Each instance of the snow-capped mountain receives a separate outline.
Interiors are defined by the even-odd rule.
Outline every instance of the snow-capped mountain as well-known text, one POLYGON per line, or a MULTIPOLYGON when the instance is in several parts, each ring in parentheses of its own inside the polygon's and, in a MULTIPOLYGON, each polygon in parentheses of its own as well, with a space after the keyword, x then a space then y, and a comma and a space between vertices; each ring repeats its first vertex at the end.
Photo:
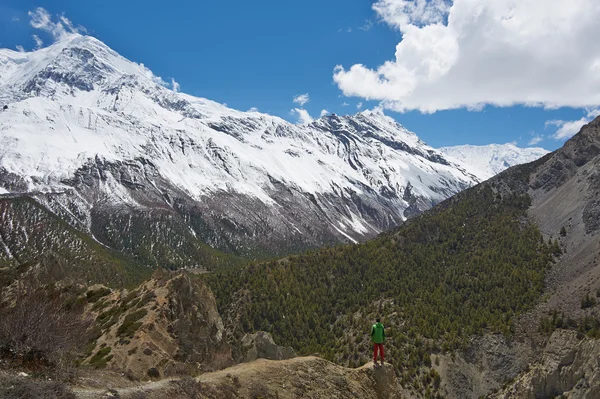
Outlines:
POLYGON ((520 148, 511 143, 501 145, 499 144, 494 144, 478 146, 470 145, 464 145, 440 148, 439 150, 447 156, 459 161, 464 164, 466 169, 481 180, 486 180, 510 167, 534 161, 549 153, 549 151, 539 147, 520 148))
POLYGON ((74 34, 46 48, 27 53, 0 49, 0 104, 9 106, 0 112, 0 192, 5 196, 30 195, 74 227, 88 233, 103 244, 122 251, 143 251, 146 261, 158 261, 155 251, 167 250, 175 265, 191 265, 194 257, 165 248, 184 248, 192 238, 218 248, 244 253, 283 253, 330 243, 360 241, 395 226, 407 218, 478 182, 478 178, 382 113, 369 111, 352 116, 325 116, 306 126, 294 125, 282 119, 262 113, 237 111, 215 102, 170 90, 144 66, 125 59, 95 38, 74 34))

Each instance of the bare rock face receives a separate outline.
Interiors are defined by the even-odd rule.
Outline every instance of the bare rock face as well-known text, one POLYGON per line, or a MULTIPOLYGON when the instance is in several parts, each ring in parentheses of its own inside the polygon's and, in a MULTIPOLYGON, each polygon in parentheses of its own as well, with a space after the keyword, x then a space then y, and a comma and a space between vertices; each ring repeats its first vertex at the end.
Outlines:
POLYGON ((491 389, 498 389, 505 383, 515 378, 520 370, 524 370, 533 357, 533 348, 527 343, 514 341, 501 335, 488 335, 481 337, 475 338, 464 352, 451 355, 441 354, 433 357, 432 364, 441 377, 441 387, 448 398, 469 398, 476 399, 489 393, 491 389))
POLYGON ((132 380, 144 380, 195 373, 202 371, 220 369, 232 364, 231 351, 225 339, 223 323, 217 311, 216 302, 213 294, 204 284, 185 273, 172 274, 165 272, 157 271, 152 278, 131 292, 116 292, 97 301, 91 309, 96 313, 96 327, 99 333, 94 349, 86 362, 95 367, 104 367, 124 372, 132 380))
POLYGON ((557 330, 551 337, 545 348, 540 362, 533 364, 529 370, 521 375, 509 386, 491 397, 507 399, 512 398, 534 399, 538 398, 555 397, 590 399, 600 397, 600 364, 598 360, 600 356, 600 340, 579 339, 576 332, 564 330, 557 330))
POLYGON ((284 347, 276 345, 270 333, 260 331, 253 334, 247 334, 242 340, 242 349, 246 352, 245 359, 246 362, 250 362, 260 358, 272 360, 286 360, 297 356, 292 347, 284 347))

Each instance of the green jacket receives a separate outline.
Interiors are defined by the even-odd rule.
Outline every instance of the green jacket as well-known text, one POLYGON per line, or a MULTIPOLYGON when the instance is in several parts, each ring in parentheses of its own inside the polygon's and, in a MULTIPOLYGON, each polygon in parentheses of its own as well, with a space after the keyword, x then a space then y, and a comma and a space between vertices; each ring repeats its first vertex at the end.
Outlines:
POLYGON ((384 329, 384 325, 381 323, 376 323, 372 326, 371 335, 371 339, 373 343, 378 343, 376 344, 384 343, 386 338, 384 329))

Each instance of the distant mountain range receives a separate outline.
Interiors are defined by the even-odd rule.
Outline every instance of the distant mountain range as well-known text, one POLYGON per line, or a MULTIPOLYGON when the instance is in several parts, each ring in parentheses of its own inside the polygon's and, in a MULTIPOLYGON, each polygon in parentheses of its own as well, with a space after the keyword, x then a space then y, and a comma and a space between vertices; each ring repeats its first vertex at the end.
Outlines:
POLYGON ((493 144, 481 146, 468 145, 464 145, 448 147, 443 147, 439 149, 444 154, 469 166, 468 170, 482 180, 486 180, 496 175, 509 167, 534 161, 549 153, 550 152, 542 148, 520 148, 511 143, 505 144, 493 144))
MULTIPOLYGON (((167 89, 148 68, 125 59, 96 38, 74 34, 50 46, 28 53, 0 49, 0 104, 9 107, 0 112, 0 194, 10 197, 28 196, 76 229, 116 251, 130 253, 147 265, 197 266, 198 250, 203 245, 244 256, 284 254, 328 244, 362 241, 392 227, 489 176, 466 164, 473 160, 489 164, 495 172, 501 166, 484 150, 460 157, 456 151, 433 149, 392 119, 379 112, 367 111, 351 116, 327 115, 308 125, 296 125, 265 113, 236 111, 220 104, 167 89)), ((525 158, 510 158, 507 165, 535 156, 527 152, 525 158)), ((5 242, 6 254, 12 251, 5 242)))

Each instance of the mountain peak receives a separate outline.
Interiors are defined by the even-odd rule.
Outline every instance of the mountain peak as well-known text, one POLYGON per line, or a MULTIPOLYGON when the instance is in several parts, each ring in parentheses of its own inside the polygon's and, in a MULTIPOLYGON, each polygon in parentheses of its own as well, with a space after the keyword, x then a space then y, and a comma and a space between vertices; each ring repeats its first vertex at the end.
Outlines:
MULTIPOLYGON (((79 224, 89 225, 91 208, 126 205, 132 209, 151 207, 202 210, 203 229, 214 229, 207 240, 214 244, 253 247, 257 245, 271 246, 269 240, 293 246, 298 239, 307 246, 344 241, 351 242, 370 237, 478 182, 477 178, 424 143, 414 134, 377 109, 347 116, 325 116, 306 126, 295 125, 271 115, 233 110, 215 102, 170 90, 146 67, 126 59, 94 37, 71 34, 50 47, 23 54, 6 54, 7 62, 0 65, 11 73, 1 75, 0 103, 10 104, 9 109, 0 113, 0 141, 10 143, 0 160, 0 188, 11 193, 52 192, 73 192, 63 209, 77 208, 76 214, 87 215, 79 224), (263 236, 266 223, 270 238, 263 236)), ((189 226, 189 213, 182 225, 189 226)))
POLYGON ((330 130, 351 133, 357 137, 368 138, 373 138, 385 142, 389 145, 408 147, 421 147, 426 146, 416 135, 405 128, 391 117, 387 116, 380 110, 365 110, 353 115, 347 115, 341 116, 334 114, 324 116, 313 122, 310 126, 314 127, 320 130, 330 130))
POLYGON ((0 101, 5 104, 22 100, 32 96, 54 97, 59 96, 73 96, 79 91, 89 92, 97 88, 105 89, 111 84, 126 76, 134 76, 142 80, 156 84, 163 84, 164 82, 143 65, 127 60, 98 39, 90 36, 73 33, 62 38, 50 46, 30 52, 22 53, 5 51, 0 54, 0 93, 0 101))

